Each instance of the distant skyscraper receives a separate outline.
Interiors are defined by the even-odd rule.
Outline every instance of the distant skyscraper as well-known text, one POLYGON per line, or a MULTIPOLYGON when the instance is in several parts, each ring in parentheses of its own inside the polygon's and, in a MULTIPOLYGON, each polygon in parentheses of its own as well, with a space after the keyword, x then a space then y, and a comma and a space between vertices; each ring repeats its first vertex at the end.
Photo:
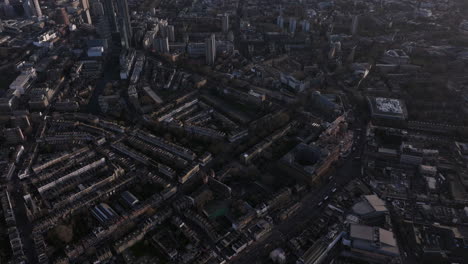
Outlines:
POLYGON ((290 33, 294 33, 296 30, 296 25, 297 23, 295 18, 290 18, 289 23, 289 29, 290 33))
POLYGON ((31 18, 34 16, 35 16, 35 10, 34 5, 32 1, 33 0, 23 0, 23 6, 24 12, 26 16, 26 17, 31 18))
POLYGON ((118 31, 117 22, 116 12, 113 0, 103 0, 104 15, 108 21, 109 26, 112 32, 113 31, 118 31))
POLYGON ((248 46, 248 51, 251 56, 253 54, 255 50, 255 46, 250 44, 248 46))
POLYGON ((173 25, 168 25, 166 28, 167 36, 170 42, 174 42, 175 40, 175 30, 173 25))
MULTIPOLYGON (((87 0, 81 0, 82 6, 86 16, 86 20, 88 24, 92 24, 92 22, 90 12, 90 8, 89 1, 87 0)), ((34 0, 37 1, 39 0, 34 0)))
POLYGON ((132 35, 132 30, 130 22, 130 15, 127 0, 117 0, 116 3, 117 3, 118 17, 118 27, 121 39, 121 46, 126 49, 130 48, 131 44, 132 35))
POLYGON ((61 7, 63 8, 57 8, 56 11, 56 15, 55 13, 56 18, 56 22, 60 24, 69 25, 70 22, 69 21, 68 13, 67 13, 65 8, 61 7))
POLYGON ((3 6, 3 10, 4 14, 7 18, 13 18, 15 15, 15 11, 13 6, 9 4, 9 1, 7 0, 3 6))
POLYGON ((226 33, 229 31, 229 16, 228 14, 224 14, 224 16, 222 18, 222 30, 225 34, 226 33))
POLYGON ((282 16, 278 16, 277 19, 277 25, 278 27, 283 28, 284 26, 284 18, 282 16))
POLYGON ((100 37, 104 39, 108 39, 112 46, 111 37, 112 39, 111 33, 111 29, 108 21, 105 16, 100 16, 102 17, 98 17, 97 20, 96 30, 100 37))
POLYGON ((354 35, 357 33, 358 29, 359 20, 359 16, 355 15, 352 20, 351 27, 351 34, 354 35))
MULTIPOLYGON (((115 20, 115 15, 114 18, 109 16, 111 15, 116 13, 111 10, 109 11, 109 15, 108 17, 105 11, 104 5, 102 0, 101 1, 97 1, 93 2, 91 10, 95 21, 96 29, 97 32, 101 38, 106 39, 107 39, 110 46, 112 46, 112 34, 111 36, 112 30, 109 21, 115 20)), ((111 1, 111 7, 113 10, 113 4, 111 1)), ((114 30, 116 30, 115 27, 114 30)))
POLYGON ((233 42, 234 42, 234 35, 232 31, 229 31, 227 37, 228 41, 233 42))
POLYGON ((34 16, 36 16, 39 18, 43 17, 42 16, 42 12, 40 8, 39 1, 37 0, 23 0, 23 7, 26 17, 31 18, 34 16))
POLYGON ((356 46, 355 46, 351 49, 350 53, 347 58, 347 62, 350 63, 354 63, 355 54, 356 50, 356 46))
POLYGON ((157 27, 158 35, 163 38, 167 36, 167 26, 163 24, 159 23, 158 22, 157 27))
POLYGON ((156 50, 156 52, 164 54, 169 53, 169 41, 167 37, 163 37, 165 38, 155 38, 154 41, 154 47, 156 50))
POLYGON ((39 2, 38 0, 34 0, 33 2, 35 7, 36 12, 36 16, 39 18, 43 17, 42 16, 42 13, 39 2))
POLYGON ((9 18, 12 18, 16 16, 16 12, 13 6, 11 5, 6 5, 4 8, 6 16, 9 18))
POLYGON ((309 32, 310 30, 310 22, 306 20, 303 20, 302 24, 302 28, 303 32, 309 32))
POLYGON ((337 45, 334 44, 336 43, 331 43, 330 45, 330 49, 328 54, 328 58, 331 59, 335 58, 336 55, 338 51, 337 49, 337 45))
POLYGON ((100 17, 104 16, 104 7, 102 3, 103 2, 97 1, 92 3, 91 12, 92 10, 92 15, 95 17, 100 17))
POLYGON ((167 20, 159 20, 158 24, 157 24, 159 31, 158 30, 160 37, 165 38, 165 37, 169 37, 169 26, 167 20))
POLYGON ((214 65, 214 64, 216 57, 216 41, 215 36, 213 33, 210 37, 205 40, 205 45, 206 63, 209 65, 214 65))

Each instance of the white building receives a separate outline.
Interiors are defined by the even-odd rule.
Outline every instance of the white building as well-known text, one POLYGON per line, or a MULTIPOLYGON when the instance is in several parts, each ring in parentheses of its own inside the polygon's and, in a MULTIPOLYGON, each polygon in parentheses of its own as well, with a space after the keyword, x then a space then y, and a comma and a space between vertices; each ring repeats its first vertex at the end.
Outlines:
POLYGON ((36 41, 33 42, 34 45, 38 47, 49 47, 53 46, 52 41, 58 37, 57 32, 50 30, 38 36, 36 41))
POLYGON ((30 88, 30 87, 36 78, 37 77, 36 72, 34 68, 30 68, 25 70, 11 83, 9 87, 10 89, 18 91, 20 94, 24 94, 25 91, 30 88))

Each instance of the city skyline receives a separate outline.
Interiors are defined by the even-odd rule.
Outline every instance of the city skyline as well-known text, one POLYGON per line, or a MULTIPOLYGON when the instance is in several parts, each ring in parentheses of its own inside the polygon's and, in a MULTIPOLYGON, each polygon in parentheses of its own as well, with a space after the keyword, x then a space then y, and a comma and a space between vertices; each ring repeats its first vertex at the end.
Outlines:
POLYGON ((341 0, 327 1, 305 0, 209 0, 205 1, 105 0, 4 0, 0 5, 0 262, 12 264, 141 264, 145 263, 204 264, 416 264, 467 263, 468 256, 468 132, 468 2, 464 0, 341 0))

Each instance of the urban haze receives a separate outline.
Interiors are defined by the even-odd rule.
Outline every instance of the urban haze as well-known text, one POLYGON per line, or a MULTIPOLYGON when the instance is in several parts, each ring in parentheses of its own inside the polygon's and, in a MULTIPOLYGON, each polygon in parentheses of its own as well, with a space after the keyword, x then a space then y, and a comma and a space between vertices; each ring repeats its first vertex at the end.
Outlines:
POLYGON ((422 264, 468 264, 468 0, 0 0, 0 263, 13 264, 422 264))

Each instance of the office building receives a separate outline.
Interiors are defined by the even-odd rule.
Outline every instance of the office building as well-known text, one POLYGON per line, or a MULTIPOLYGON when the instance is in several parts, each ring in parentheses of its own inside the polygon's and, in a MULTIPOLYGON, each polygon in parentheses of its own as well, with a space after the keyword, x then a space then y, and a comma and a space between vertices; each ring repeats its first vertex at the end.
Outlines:
POLYGON ((355 215, 359 217, 360 221, 368 225, 373 225, 377 226, 383 224, 385 221, 385 217, 388 213, 388 210, 386 206, 384 201, 380 199, 377 195, 364 195, 360 201, 353 205, 352 211, 355 215))
POLYGON ((92 10, 92 15, 95 17, 100 17, 104 16, 104 6, 102 2, 98 1, 92 3, 91 12, 92 10))
POLYGON ((352 19, 351 28, 351 33, 352 35, 356 35, 356 34, 358 30, 359 20, 359 16, 355 15, 352 19))
POLYGON ((56 9, 55 19, 58 24, 60 24, 69 25, 70 23, 69 19, 68 14, 65 8, 61 7, 60 9, 60 7, 56 9))
POLYGON ((464 35, 468 35, 468 20, 464 20, 460 23, 459 28, 459 32, 464 35))
POLYGON ((206 45, 205 48, 206 62, 208 65, 212 65, 215 63, 216 55, 216 41, 214 33, 213 35, 212 33, 211 37, 206 39, 205 41, 206 45))
POLYGON ((103 0, 103 3, 104 15, 108 21, 109 26, 112 32, 113 31, 114 32, 118 30, 117 25, 117 19, 116 12, 113 0, 103 0))
POLYGON ((225 34, 226 33, 229 31, 229 16, 230 15, 226 14, 222 17, 222 30, 225 34))
MULTIPOLYGON (((89 1, 87 0, 81 0, 83 10, 85 13, 86 18, 86 22, 89 24, 93 24, 92 23, 90 12, 90 8, 89 1)), ((39 0, 34 0, 37 1, 39 0)))
POLYGON ((191 57, 201 57, 205 56, 206 52, 206 44, 204 43, 189 43, 187 46, 187 52, 190 58, 191 57))
POLYGON ((127 49, 131 47, 131 43, 132 35, 133 35, 131 26, 130 21, 130 14, 127 0, 118 0, 116 1, 117 5, 118 15, 117 21, 118 19, 118 27, 120 35, 122 48, 123 48, 127 49))
POLYGON ((43 17, 42 16, 42 13, 39 2, 38 0, 24 0, 23 3, 23 7, 26 17, 31 18, 35 16, 39 18, 43 17))
POLYGON ((234 33, 231 31, 229 31, 227 37, 228 41, 233 42, 234 42, 235 38, 234 37, 234 33))
POLYGON ((3 7, 3 11, 6 18, 12 18, 16 16, 15 11, 13 6, 9 4, 4 4, 3 7))
POLYGON ((381 57, 382 62, 390 64, 401 65, 409 64, 410 62, 410 57, 408 56, 404 50, 398 49, 394 49, 390 50, 387 50, 384 54, 382 58, 381 57))
POLYGON ((25 16, 29 18, 31 18, 36 15, 35 13, 36 11, 33 4, 32 0, 24 0, 23 3, 23 7, 25 16))
POLYGON ((309 32, 310 30, 310 22, 306 20, 303 20, 302 23, 302 28, 303 32, 309 32))
POLYGON ((26 90, 28 90, 36 78, 37 77, 36 72, 34 68, 32 68, 22 72, 10 85, 9 87, 10 89, 19 91, 20 94, 24 94, 26 90))
POLYGON ((169 41, 170 42, 174 42, 175 40, 175 30, 173 25, 168 25, 166 28, 167 37, 169 41))
POLYGON ((169 40, 166 36, 165 38, 155 38, 154 41, 154 48, 158 53, 165 54, 169 53, 169 40))
MULTIPOLYGON (((11 5, 9 0, 4 0, 3 3, 3 5, 1 5, 3 13, 3 15, 7 18, 13 18, 15 15, 14 7, 11 5)), ((3 31, 2 29, 0 32, 3 31)))
POLYGON ((277 19, 277 25, 278 27, 283 28, 284 26, 284 18, 282 16, 278 16, 277 19))
POLYGON ((396 240, 392 232, 381 228, 363 225, 351 224, 349 230, 348 235, 343 240, 343 245, 350 247, 348 254, 351 258, 375 263, 389 263, 392 258, 398 258, 400 254, 396 240))
POLYGON ((121 194, 121 198, 124 200, 127 205, 131 207, 137 204, 139 201, 131 192, 127 191, 126 191, 121 194))
POLYGON ((109 20, 104 16, 98 18, 98 21, 96 26, 96 30, 100 37, 104 39, 111 39, 111 27, 109 24, 109 20))
POLYGON ((3 135, 5 139, 7 144, 15 144, 20 143, 25 141, 25 137, 22 131, 19 127, 14 127, 16 128, 5 128, 3 131, 3 135))
POLYGON ((39 2, 38 0, 34 0, 33 2, 34 4, 36 15, 39 19, 40 18, 42 17, 42 13, 39 2))
POLYGON ((2 98, 0 98, 0 112, 6 112, 14 110, 17 106, 19 101, 19 97, 21 96, 20 92, 18 90, 8 89, 2 98))
POLYGON ((406 106, 403 100, 391 98, 377 97, 369 97, 367 98, 371 112, 371 116, 373 121, 379 124, 396 125, 401 125, 407 119, 408 115, 406 106))
POLYGON ((98 222, 105 223, 112 220, 117 214, 116 213, 110 206, 104 203, 101 203, 93 208, 91 211, 94 217, 100 221, 98 222))
POLYGON ((289 29, 290 33, 294 33, 296 30, 297 22, 295 18, 290 18, 289 23, 289 29))
POLYGON ((122 50, 119 60, 121 69, 120 70, 120 78, 123 79, 128 79, 130 75, 130 72, 134 64, 136 56, 136 52, 133 48, 128 50, 122 50))
POLYGON ((117 30, 116 25, 116 17, 114 7, 112 0, 100 0, 102 1, 93 2, 92 5, 93 18, 96 20, 95 25, 96 31, 102 39, 106 39, 108 44, 111 49, 114 45, 112 39, 112 32, 115 32, 117 30))

